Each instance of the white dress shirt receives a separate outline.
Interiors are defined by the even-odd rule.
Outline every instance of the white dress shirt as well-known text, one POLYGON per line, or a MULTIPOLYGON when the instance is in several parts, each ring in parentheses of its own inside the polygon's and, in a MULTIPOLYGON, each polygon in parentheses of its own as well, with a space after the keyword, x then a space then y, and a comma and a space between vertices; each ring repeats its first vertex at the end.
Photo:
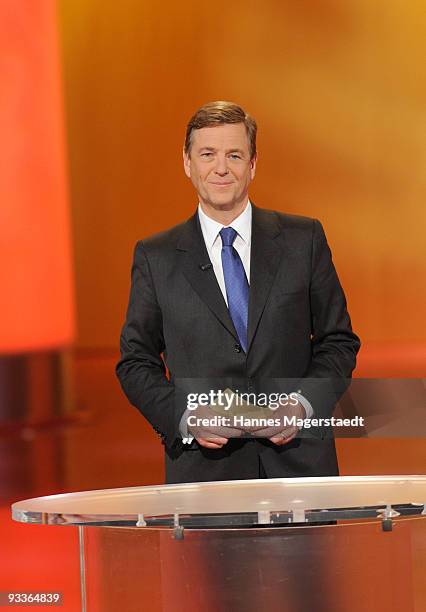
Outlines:
MULTIPOLYGON (((219 233, 225 226, 218 222, 207 216, 199 204, 198 212, 202 233, 210 260, 212 264, 215 275, 226 303, 227 299, 226 289, 223 271, 221 254, 222 248, 222 240, 219 233)), ((249 200, 244 210, 232 223, 231 226, 237 233, 233 245, 241 258, 248 282, 250 285, 250 264, 251 242, 252 206, 249 200)))
MULTIPOLYGON (((225 226, 209 217, 203 210, 200 203, 198 209, 198 214, 202 232, 207 251, 218 283, 226 303, 228 306, 224 275, 223 271, 221 254, 222 248, 222 241, 220 232, 225 226)), ((250 285, 250 266, 251 244, 252 222, 252 206, 249 200, 243 212, 237 218, 233 220, 230 226, 237 232, 233 245, 240 257, 245 271, 248 282, 250 285)), ((180 431, 182 435, 184 443, 190 443, 193 439, 188 432, 186 421, 189 412, 186 410, 180 422, 180 431)), ((305 410, 307 418, 312 418, 313 414, 313 408, 306 398, 298 393, 294 393, 305 410)))

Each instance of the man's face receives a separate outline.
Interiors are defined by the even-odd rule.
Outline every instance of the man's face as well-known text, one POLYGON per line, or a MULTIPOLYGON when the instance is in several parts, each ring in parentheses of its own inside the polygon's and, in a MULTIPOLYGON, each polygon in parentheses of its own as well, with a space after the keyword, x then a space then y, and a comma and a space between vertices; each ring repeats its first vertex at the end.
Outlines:
POLYGON ((235 124, 225 124, 194 130, 192 134, 192 146, 188 157, 184 152, 184 167, 186 175, 190 178, 198 194, 201 204, 212 207, 218 210, 231 210, 236 209, 247 201, 249 184, 255 175, 256 158, 251 160, 249 142, 245 126, 242 122, 235 124))

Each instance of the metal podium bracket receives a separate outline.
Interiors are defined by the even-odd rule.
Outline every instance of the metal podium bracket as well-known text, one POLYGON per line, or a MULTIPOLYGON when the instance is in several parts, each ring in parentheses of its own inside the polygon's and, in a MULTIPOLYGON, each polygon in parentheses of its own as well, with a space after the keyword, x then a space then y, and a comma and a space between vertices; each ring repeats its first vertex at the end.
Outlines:
POLYGON ((305 509, 301 508, 293 508, 292 510, 291 508, 292 518, 292 522, 295 523, 304 523, 306 522, 306 518, 305 509))
POLYGON ((271 522, 271 512, 267 510, 263 510, 265 511, 258 511, 257 516, 258 514, 258 524, 270 524, 271 522))
POLYGON ((391 505, 387 504, 385 509, 379 510, 377 515, 382 516, 382 530, 385 532, 389 532, 393 530, 393 523, 392 519, 396 517, 400 516, 400 513, 393 509, 391 505))
POLYGON ((138 514, 138 520, 136 523, 136 527, 146 527, 147 525, 146 520, 145 522, 144 515, 142 514, 138 514))
POLYGON ((173 536, 175 540, 179 540, 180 541, 184 539, 184 528, 179 522, 179 514, 175 513, 174 515, 173 522, 173 536))

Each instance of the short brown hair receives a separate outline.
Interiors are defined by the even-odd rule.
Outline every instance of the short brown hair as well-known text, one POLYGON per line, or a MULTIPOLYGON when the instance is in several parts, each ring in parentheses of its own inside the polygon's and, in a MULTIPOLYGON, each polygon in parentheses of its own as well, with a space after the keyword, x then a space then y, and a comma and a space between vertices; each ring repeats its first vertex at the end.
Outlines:
POLYGON ((253 159, 256 154, 256 143, 257 125, 255 120, 239 106, 231 102, 225 101, 214 101, 206 104, 199 108, 191 118, 187 126, 184 147, 185 153, 189 156, 192 144, 192 135, 193 131, 199 129, 216 125, 242 123, 245 125, 250 147, 250 158, 253 159))

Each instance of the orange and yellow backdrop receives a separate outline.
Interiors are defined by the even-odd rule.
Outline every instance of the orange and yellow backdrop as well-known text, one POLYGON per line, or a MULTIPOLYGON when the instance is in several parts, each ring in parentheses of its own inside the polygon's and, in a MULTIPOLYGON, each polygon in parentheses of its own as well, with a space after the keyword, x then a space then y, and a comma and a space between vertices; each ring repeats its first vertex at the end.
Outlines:
MULTIPOLYGON (((127 302, 132 252, 135 241, 179 222, 191 215, 198 200, 182 170, 181 153, 186 122, 198 106, 211 99, 230 99, 242 105, 259 123, 259 163, 251 197, 258 206, 320 218, 324 226, 348 301, 354 328, 363 341, 357 376, 424 377, 426 330, 424 323, 425 290, 425 242, 426 82, 424 70, 426 18, 423 0, 395 0, 266 0, 262 3, 218 0, 214 3, 124 0, 118 3, 95 0, 39 0, 35 3, 2 2, 2 16, 26 27, 4 28, 8 35, 0 38, 0 92, 15 120, 27 107, 29 117, 44 103, 44 123, 37 136, 30 170, 14 190, 9 171, 17 136, 29 135, 21 120, 18 133, 0 109, 1 142, 3 221, 0 231, 4 278, 1 291, 27 307, 17 314, 10 299, 0 301, 3 326, 2 352, 29 350, 26 333, 17 338, 10 321, 18 314, 30 326, 35 348, 67 350, 72 367, 68 382, 73 421, 3 431, 0 443, 5 460, 0 468, 6 474, 2 494, 6 499, 75 490, 162 482, 162 445, 121 393, 113 371, 127 302), (20 49, 29 52, 27 68, 39 58, 48 72, 45 81, 17 69, 16 56, 20 49), (11 103, 10 91, 24 81, 26 97, 11 103), (46 175, 40 151, 49 156, 52 172, 46 175), (27 251, 21 249, 24 234, 27 251)), ((342 474, 425 473, 426 445, 423 439, 338 440, 342 474)), ((35 527, 15 526, 9 542, 6 576, 18 586, 33 587, 22 567, 29 532, 46 551, 46 534, 35 527)), ((48 572, 54 569, 59 526, 53 536, 48 572)), ((68 601, 72 611, 77 582, 74 576, 68 601)))
POLYGON ((396 354, 426 340, 422 305, 425 299, 424 269, 425 173, 425 77, 422 59, 425 54, 425 13, 422 1, 387 0, 338 2, 334 0, 254 3, 217 1, 214 6, 193 2, 144 2, 104 3, 99 0, 61 1, 61 28, 76 276, 79 348, 115 348, 127 300, 129 264, 135 240, 179 222, 192 213, 197 199, 181 168, 181 149, 186 121, 197 107, 210 99, 229 99, 241 103, 259 123, 259 166, 251 197, 259 206, 319 217, 324 224, 347 295, 354 326, 365 344, 389 343, 396 354))

